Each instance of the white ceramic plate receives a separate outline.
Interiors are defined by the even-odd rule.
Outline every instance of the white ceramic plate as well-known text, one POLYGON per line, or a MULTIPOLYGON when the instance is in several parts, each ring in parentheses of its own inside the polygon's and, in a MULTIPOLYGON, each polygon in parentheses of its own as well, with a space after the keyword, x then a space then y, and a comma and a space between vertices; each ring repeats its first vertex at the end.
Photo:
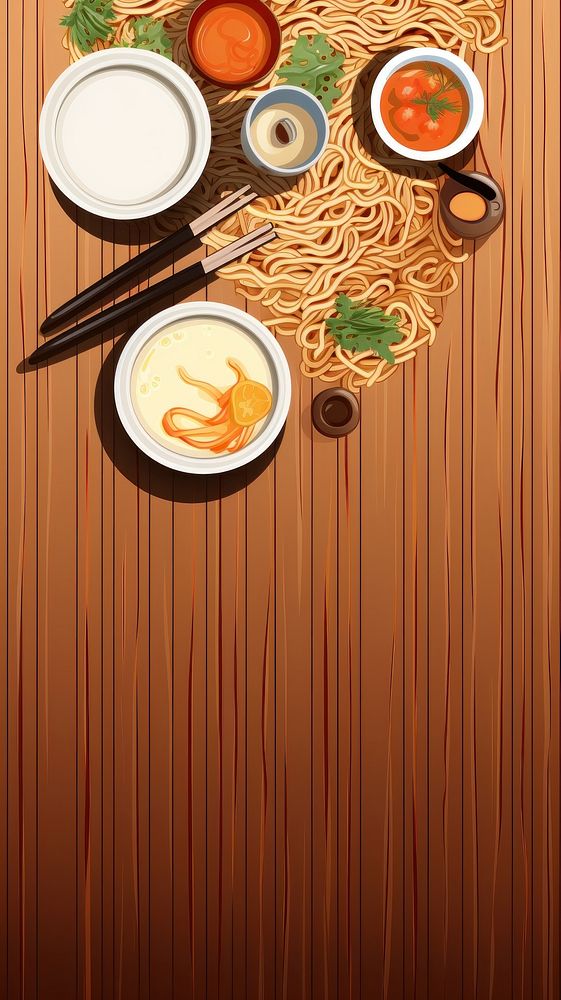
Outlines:
POLYGON ((284 353, 270 332, 259 321, 234 307, 212 302, 192 302, 178 305, 163 311, 148 321, 130 337, 121 355, 116 369, 114 389, 117 412, 125 429, 133 441, 144 453, 157 462, 174 470, 197 474, 215 474, 228 472, 251 462, 265 451, 280 434, 287 417, 291 395, 290 371, 284 353), (222 320, 234 325, 251 338, 261 351, 270 372, 273 405, 264 425, 255 438, 238 452, 214 457, 195 457, 189 454, 183 455, 164 446, 148 432, 135 409, 132 387, 135 362, 145 345, 160 332, 178 322, 195 318, 222 320))
POLYGON ((374 81, 371 97, 371 108, 374 125, 378 133, 386 145, 395 152, 409 159, 420 161, 432 162, 452 157, 468 146, 480 129, 484 112, 484 98, 481 86, 474 73, 464 60, 452 53, 438 48, 428 47, 419 47, 402 50, 383 67, 374 81), (442 64, 453 72, 464 86, 467 92, 470 104, 469 116, 463 131, 454 142, 438 150, 420 151, 399 143, 386 128, 380 110, 382 92, 389 77, 398 70, 413 62, 426 61, 442 64))
POLYGON ((48 93, 40 118, 40 147, 46 167, 53 181, 68 198, 87 211, 106 218, 125 220, 147 217, 169 208, 190 191, 205 168, 210 148, 211 128, 207 107, 197 86, 180 67, 156 53, 117 47, 86 56, 65 70, 48 93))

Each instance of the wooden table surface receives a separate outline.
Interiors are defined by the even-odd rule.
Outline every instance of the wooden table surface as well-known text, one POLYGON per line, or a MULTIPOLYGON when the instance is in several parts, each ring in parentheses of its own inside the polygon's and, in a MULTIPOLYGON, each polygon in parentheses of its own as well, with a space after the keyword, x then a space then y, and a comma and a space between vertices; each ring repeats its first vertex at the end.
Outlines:
MULTIPOLYGON (((17 367, 38 342, 38 324, 49 310, 140 249, 132 226, 129 250, 108 222, 91 234, 82 215, 59 204, 38 157, 37 118, 46 90, 69 61, 61 45, 60 0, 8 0, 2 14, 1 167, 9 232, 0 263, 3 348, 0 518, 8 554, 0 604, 2 644, 0 809, 1 901, 0 993, 7 998, 263 997, 558 997, 560 988, 559 365, 559 4, 554 0, 511 0, 505 10, 506 48, 474 62, 487 94, 487 111, 475 163, 503 183, 506 199, 505 225, 469 257, 435 343, 387 383, 362 392, 360 429, 337 444, 311 431, 310 402, 320 387, 301 377, 296 344, 282 340, 293 374, 293 404, 277 457, 232 480, 187 482, 140 457, 119 428, 112 401, 113 343, 108 342, 31 374, 17 367)), ((245 306, 223 279, 208 295, 245 306)))

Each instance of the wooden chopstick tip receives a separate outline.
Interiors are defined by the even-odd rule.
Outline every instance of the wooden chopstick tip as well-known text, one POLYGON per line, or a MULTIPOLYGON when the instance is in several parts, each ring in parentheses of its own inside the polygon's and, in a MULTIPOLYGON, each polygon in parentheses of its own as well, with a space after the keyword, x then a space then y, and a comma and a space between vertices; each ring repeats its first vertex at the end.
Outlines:
POLYGON ((269 242, 276 238, 277 234, 271 222, 265 225, 220 248, 203 260, 203 268, 207 274, 220 269, 230 263, 239 260, 269 242))
POLYGON ((191 223, 191 228, 195 236, 199 236, 237 212, 259 196, 251 189, 251 185, 247 184, 239 190, 228 195, 219 201, 191 223))

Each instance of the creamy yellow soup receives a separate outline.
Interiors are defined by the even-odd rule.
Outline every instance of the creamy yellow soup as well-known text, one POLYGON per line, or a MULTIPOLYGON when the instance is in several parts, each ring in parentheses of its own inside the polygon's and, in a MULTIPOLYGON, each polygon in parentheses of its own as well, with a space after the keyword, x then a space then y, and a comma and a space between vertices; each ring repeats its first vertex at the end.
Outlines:
POLYGON ((318 129, 312 115, 300 106, 287 103, 268 107, 257 114, 250 127, 250 133, 253 144, 260 157, 272 166, 284 168, 294 168, 309 161, 314 153, 318 143, 318 129))
MULTIPOLYGON (((264 353, 256 341, 233 323, 201 316, 179 321, 161 330, 145 344, 138 356, 133 369, 131 389, 134 408, 137 416, 144 428, 155 441, 177 454, 208 458, 217 456, 210 449, 193 447, 180 438, 166 434, 162 421, 165 413, 180 406, 210 418, 218 412, 217 402, 197 387, 185 383, 179 373, 180 367, 193 378, 225 391, 236 382, 235 372, 226 364, 229 358, 241 364, 249 378, 263 385, 272 392, 273 386, 270 366, 264 353)), ((178 427, 197 428, 197 421, 180 416, 175 419, 178 427)), ((252 443, 268 420, 266 416, 254 426, 251 438, 252 443)))

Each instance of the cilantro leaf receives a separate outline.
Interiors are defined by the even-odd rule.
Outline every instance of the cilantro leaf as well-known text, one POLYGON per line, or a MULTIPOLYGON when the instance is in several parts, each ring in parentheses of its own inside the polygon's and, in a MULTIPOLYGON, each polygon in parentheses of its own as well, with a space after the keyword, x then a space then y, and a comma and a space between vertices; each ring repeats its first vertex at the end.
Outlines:
POLYGON ((60 21, 61 25, 68 28, 73 42, 83 53, 91 52, 96 41, 106 41, 113 35, 113 29, 111 23, 114 19, 113 0, 75 0, 74 6, 71 12, 60 21))
POLYGON ((345 295, 340 295, 335 303, 339 316, 328 318, 326 324, 331 335, 342 348, 351 352, 370 350, 390 364, 395 364, 395 358, 389 345, 400 343, 404 333, 399 329, 399 317, 387 314, 378 306, 366 307, 353 301, 345 295))
POLYGON ((319 99, 327 112, 330 110, 334 101, 342 95, 337 83, 344 74, 342 67, 344 57, 342 53, 335 52, 325 35, 317 34, 311 40, 304 35, 298 37, 294 45, 288 63, 280 68, 278 72, 279 78, 287 81, 290 85, 303 87, 319 99))
POLYGON ((133 27, 135 39, 133 43, 133 47, 155 52, 169 59, 172 59, 172 43, 165 30, 164 21, 155 19, 150 17, 142 17, 135 20, 133 27))
POLYGON ((413 99, 412 103, 425 107, 428 115, 434 122, 438 121, 446 112, 457 113, 461 112, 461 106, 457 103, 444 96, 440 96, 441 90, 435 95, 430 96, 424 91, 420 98, 413 99))

